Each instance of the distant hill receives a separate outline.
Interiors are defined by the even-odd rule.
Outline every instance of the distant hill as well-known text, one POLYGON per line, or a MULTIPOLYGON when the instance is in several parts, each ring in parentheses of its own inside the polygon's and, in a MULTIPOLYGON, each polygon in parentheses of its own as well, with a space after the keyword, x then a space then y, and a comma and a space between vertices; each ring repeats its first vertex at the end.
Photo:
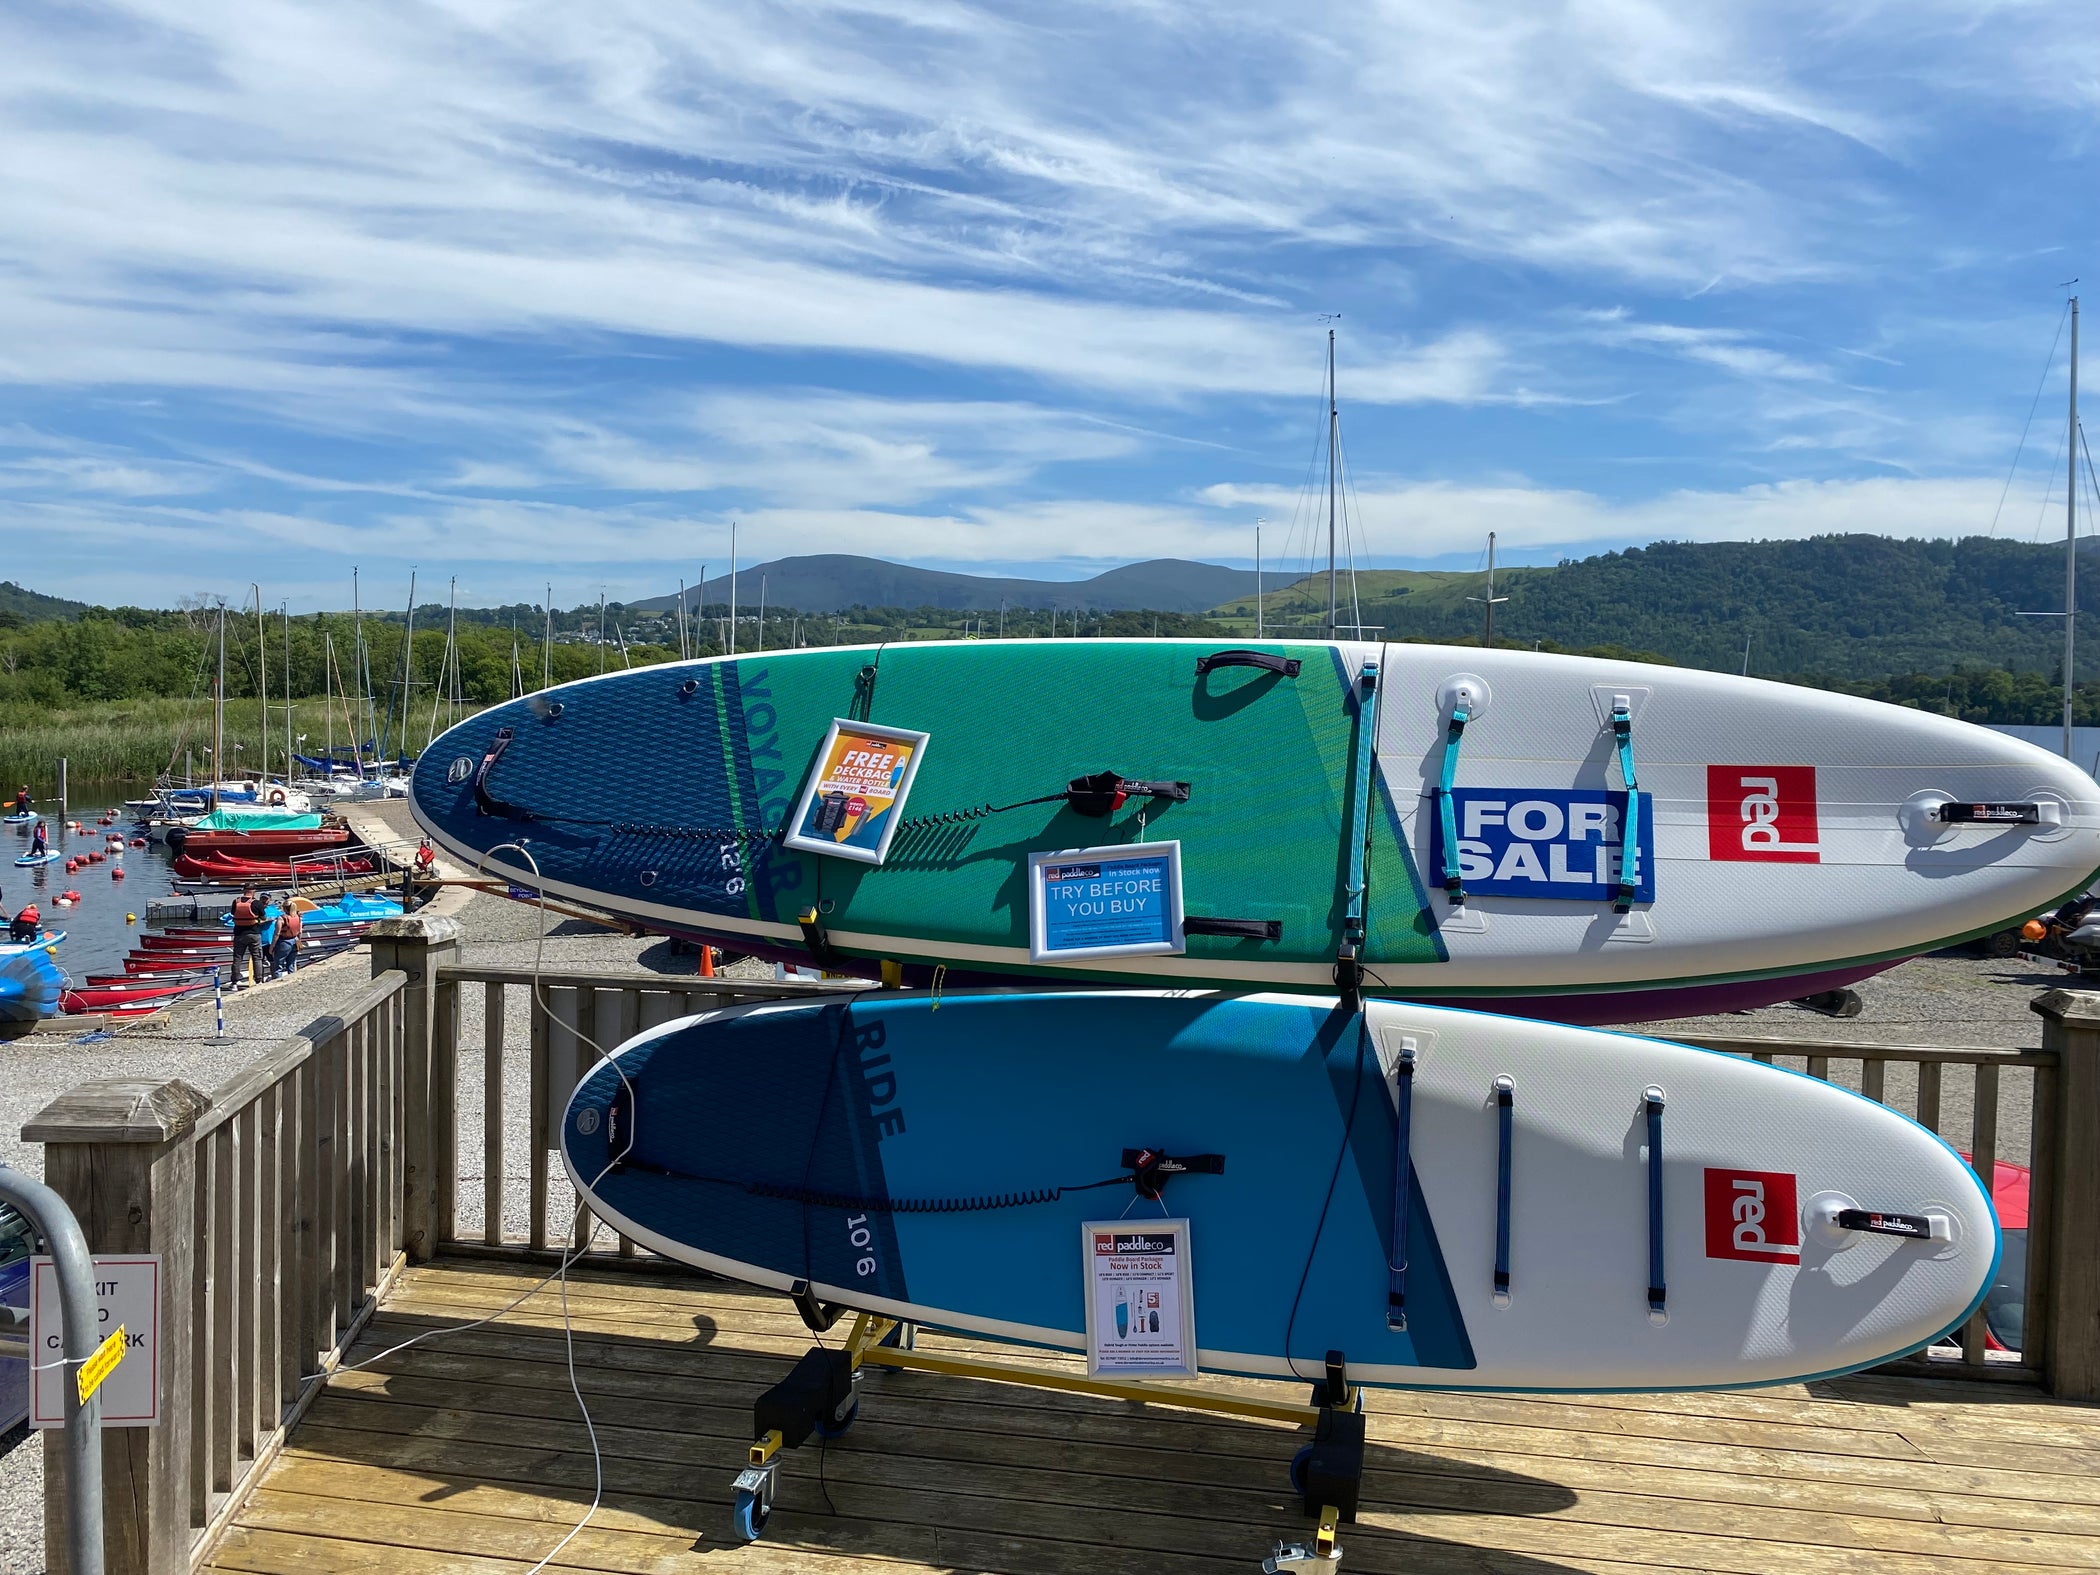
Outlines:
MULTIPOLYGON (((1254 572, 1183 560, 1154 560, 1122 566, 1086 580, 1071 582, 977 576, 920 568, 854 555, 812 555, 785 558, 738 569, 738 602, 756 608, 762 578, 769 607, 808 613, 831 613, 855 606, 995 611, 1003 601, 1011 608, 1107 611, 1140 609, 1194 614, 1254 589, 1254 572)), ((688 589, 693 602, 727 602, 731 591, 726 573, 688 589)), ((677 606, 676 593, 627 604, 636 610, 662 610, 677 606)))
MULTIPOLYGON (((1746 637, 1752 674, 1860 679, 1982 666, 2054 675, 2060 663, 2061 622, 2023 615, 2062 607, 2063 548, 1984 538, 1943 541, 1844 535, 1785 541, 1655 545, 1538 568, 1504 569, 1497 578, 1496 642, 1523 646, 1542 639, 1573 650, 1613 643, 1649 651, 1683 665, 1735 672, 1743 663, 1746 637)), ((1397 639, 1478 640, 1485 575, 1370 570, 1356 576, 1362 620, 1397 639)), ((2100 549, 2090 538, 2080 544, 2080 673, 2099 673, 2100 549)), ((1325 616, 1325 579, 1300 582, 1263 599, 1271 630, 1314 628, 1325 616)), ((1253 628, 1252 598, 1243 592, 1211 613, 1237 630, 1253 628)))
POLYGON ((20 623, 28 623, 75 616, 86 610, 87 604, 49 596, 29 590, 12 581, 0 581, 0 618, 20 623))

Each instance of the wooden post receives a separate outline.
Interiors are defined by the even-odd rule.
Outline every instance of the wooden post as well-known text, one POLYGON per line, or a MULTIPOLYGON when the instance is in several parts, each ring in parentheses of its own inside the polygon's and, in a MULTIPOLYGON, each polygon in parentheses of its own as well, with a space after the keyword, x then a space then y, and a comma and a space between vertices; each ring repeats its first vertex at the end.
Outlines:
MULTIPOLYGON (((209 1104, 208 1096, 181 1080, 105 1079, 78 1086, 51 1103, 22 1129, 23 1141, 45 1144, 44 1178, 77 1215, 91 1252, 98 1254, 157 1254, 161 1257, 160 1426, 106 1429, 103 1434, 105 1565, 108 1575, 187 1575, 192 1536, 190 1419, 196 1388, 191 1369, 196 1187, 194 1126, 209 1104)), ((65 1575, 67 1542, 63 1525, 65 1459, 61 1434, 53 1431, 45 1455, 46 1555, 51 1575, 65 1575)))
POLYGON ((460 924, 443 915, 410 914, 377 922, 368 932, 373 977, 399 968, 408 978, 399 998, 404 1037, 404 1129, 402 1133, 403 1249, 411 1262, 428 1261, 436 1246, 440 1183, 437 1169, 454 1153, 454 1142, 439 1140, 433 1117, 434 1107, 452 1110, 456 1102, 436 1088, 440 1078, 448 1089, 456 1085, 456 1045, 444 1043, 438 1008, 438 967, 457 960, 460 924))
POLYGON ((2054 1161, 2055 1188, 2050 1213, 2052 1240, 2049 1313, 2044 1323, 2043 1379, 2060 1399, 2100 1400, 2100 1248, 2093 1236, 2093 1222, 2100 1217, 2100 994, 2054 989, 2038 996, 2031 1006, 2043 1019, 2043 1048, 2057 1054, 2054 1161))

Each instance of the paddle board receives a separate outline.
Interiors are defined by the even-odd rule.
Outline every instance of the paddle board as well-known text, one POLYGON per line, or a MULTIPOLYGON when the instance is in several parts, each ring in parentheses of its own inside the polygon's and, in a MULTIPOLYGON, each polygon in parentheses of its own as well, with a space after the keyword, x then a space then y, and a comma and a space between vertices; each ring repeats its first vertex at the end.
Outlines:
POLYGON ((48 851, 42 854, 28 853, 17 856, 14 860, 15 865, 22 867, 38 866, 59 861, 63 858, 63 854, 57 851, 48 851))
POLYGON ((1094 1234, 1151 1236, 1184 1219, 1185 1296, 1202 1370, 1316 1376, 1327 1351, 1342 1350, 1353 1378, 1398 1387, 1575 1390, 1698 1388, 1787 1381, 1870 1366, 1958 1328, 1990 1286, 2000 1242, 1990 1200, 1958 1154, 1910 1120, 1837 1086, 1731 1056, 1594 1030, 1382 1002, 1354 1014, 1306 997, 1139 992, 928 997, 873 992, 846 1000, 770 1004, 688 1017, 632 1039, 583 1078, 566 1111, 561 1140, 567 1173, 598 1217, 655 1252, 776 1290, 805 1279, 823 1302, 1049 1347, 1084 1348, 1094 1234), (1173 1157, 1155 1200, 1133 1183, 1144 1150, 1173 1157))
POLYGON ((11 824, 31 824, 41 817, 34 811, 11 813, 0 817, 0 823, 11 824))
POLYGON ((1073 640, 933 644, 785 652, 633 669, 496 706, 451 730, 416 763, 411 800, 420 825, 460 862, 530 884, 526 845, 545 888, 654 929, 851 972, 896 959, 910 982, 1043 978, 1329 991, 1342 954, 1353 953, 1367 993, 1598 1022, 1750 1006, 1836 987, 1906 957, 2015 922, 2084 886, 2100 863, 2100 787, 2075 767, 2017 739, 1913 710, 1729 675, 1563 656, 1406 645, 1073 640), (1039 887, 1137 842, 1169 849, 1139 871, 1169 920, 1136 948, 1092 944, 1114 929, 1034 917, 1039 887), (878 724, 855 756, 851 726, 822 761, 836 717, 878 724), (1140 784, 1072 793, 1071 780, 1107 771, 1140 784))

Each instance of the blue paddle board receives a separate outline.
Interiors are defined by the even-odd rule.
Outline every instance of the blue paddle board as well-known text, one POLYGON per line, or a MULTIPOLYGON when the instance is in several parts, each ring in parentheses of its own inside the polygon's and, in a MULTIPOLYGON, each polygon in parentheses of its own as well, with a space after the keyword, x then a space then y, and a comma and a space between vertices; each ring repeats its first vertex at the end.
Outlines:
POLYGON ((1150 992, 922 997, 873 991, 857 997, 735 1009, 685 1019, 636 1037, 582 1078, 562 1123, 563 1162, 589 1208, 642 1246, 736 1279, 781 1290, 806 1280, 824 1302, 1047 1347, 1084 1347, 1088 1229, 1142 1233, 1185 1219, 1194 1344, 1202 1370, 1314 1377, 1331 1349, 1365 1382, 1405 1387, 1573 1390, 1700 1388, 1781 1382, 1871 1366, 1959 1327, 1990 1285, 2000 1240, 1990 1200, 1960 1156, 1907 1118, 1833 1085, 1713 1052, 1592 1030, 1380 1002, 1355 1015, 1311 998, 1150 992), (1139 1188, 1147 1154, 1172 1156, 1139 1188))

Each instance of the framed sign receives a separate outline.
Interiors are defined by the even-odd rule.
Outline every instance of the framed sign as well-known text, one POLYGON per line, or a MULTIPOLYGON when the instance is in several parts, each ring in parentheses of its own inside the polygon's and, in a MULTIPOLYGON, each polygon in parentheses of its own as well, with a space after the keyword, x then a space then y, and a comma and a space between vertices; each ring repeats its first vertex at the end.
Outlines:
MULTIPOLYGON (((93 1260, 98 1301, 95 1337, 102 1341, 121 1328, 125 1334, 121 1357, 101 1385, 103 1427, 151 1427, 160 1423, 159 1349, 161 1256, 157 1255, 96 1256, 93 1260)), ((30 1426, 39 1430, 64 1424, 63 1385, 74 1373, 64 1366, 58 1277, 50 1257, 31 1259, 31 1346, 36 1362, 31 1398, 30 1426)))
POLYGON ((1030 955, 1033 962, 1184 952, 1184 943, 1179 841, 1029 854, 1030 955))
POLYGON ((834 718, 817 755, 782 841, 790 848, 878 865, 884 862, 929 737, 927 733, 834 718))
POLYGON ((1188 1219, 1093 1221, 1082 1225, 1088 1368, 1090 1376, 1196 1377, 1197 1367, 1188 1219))

